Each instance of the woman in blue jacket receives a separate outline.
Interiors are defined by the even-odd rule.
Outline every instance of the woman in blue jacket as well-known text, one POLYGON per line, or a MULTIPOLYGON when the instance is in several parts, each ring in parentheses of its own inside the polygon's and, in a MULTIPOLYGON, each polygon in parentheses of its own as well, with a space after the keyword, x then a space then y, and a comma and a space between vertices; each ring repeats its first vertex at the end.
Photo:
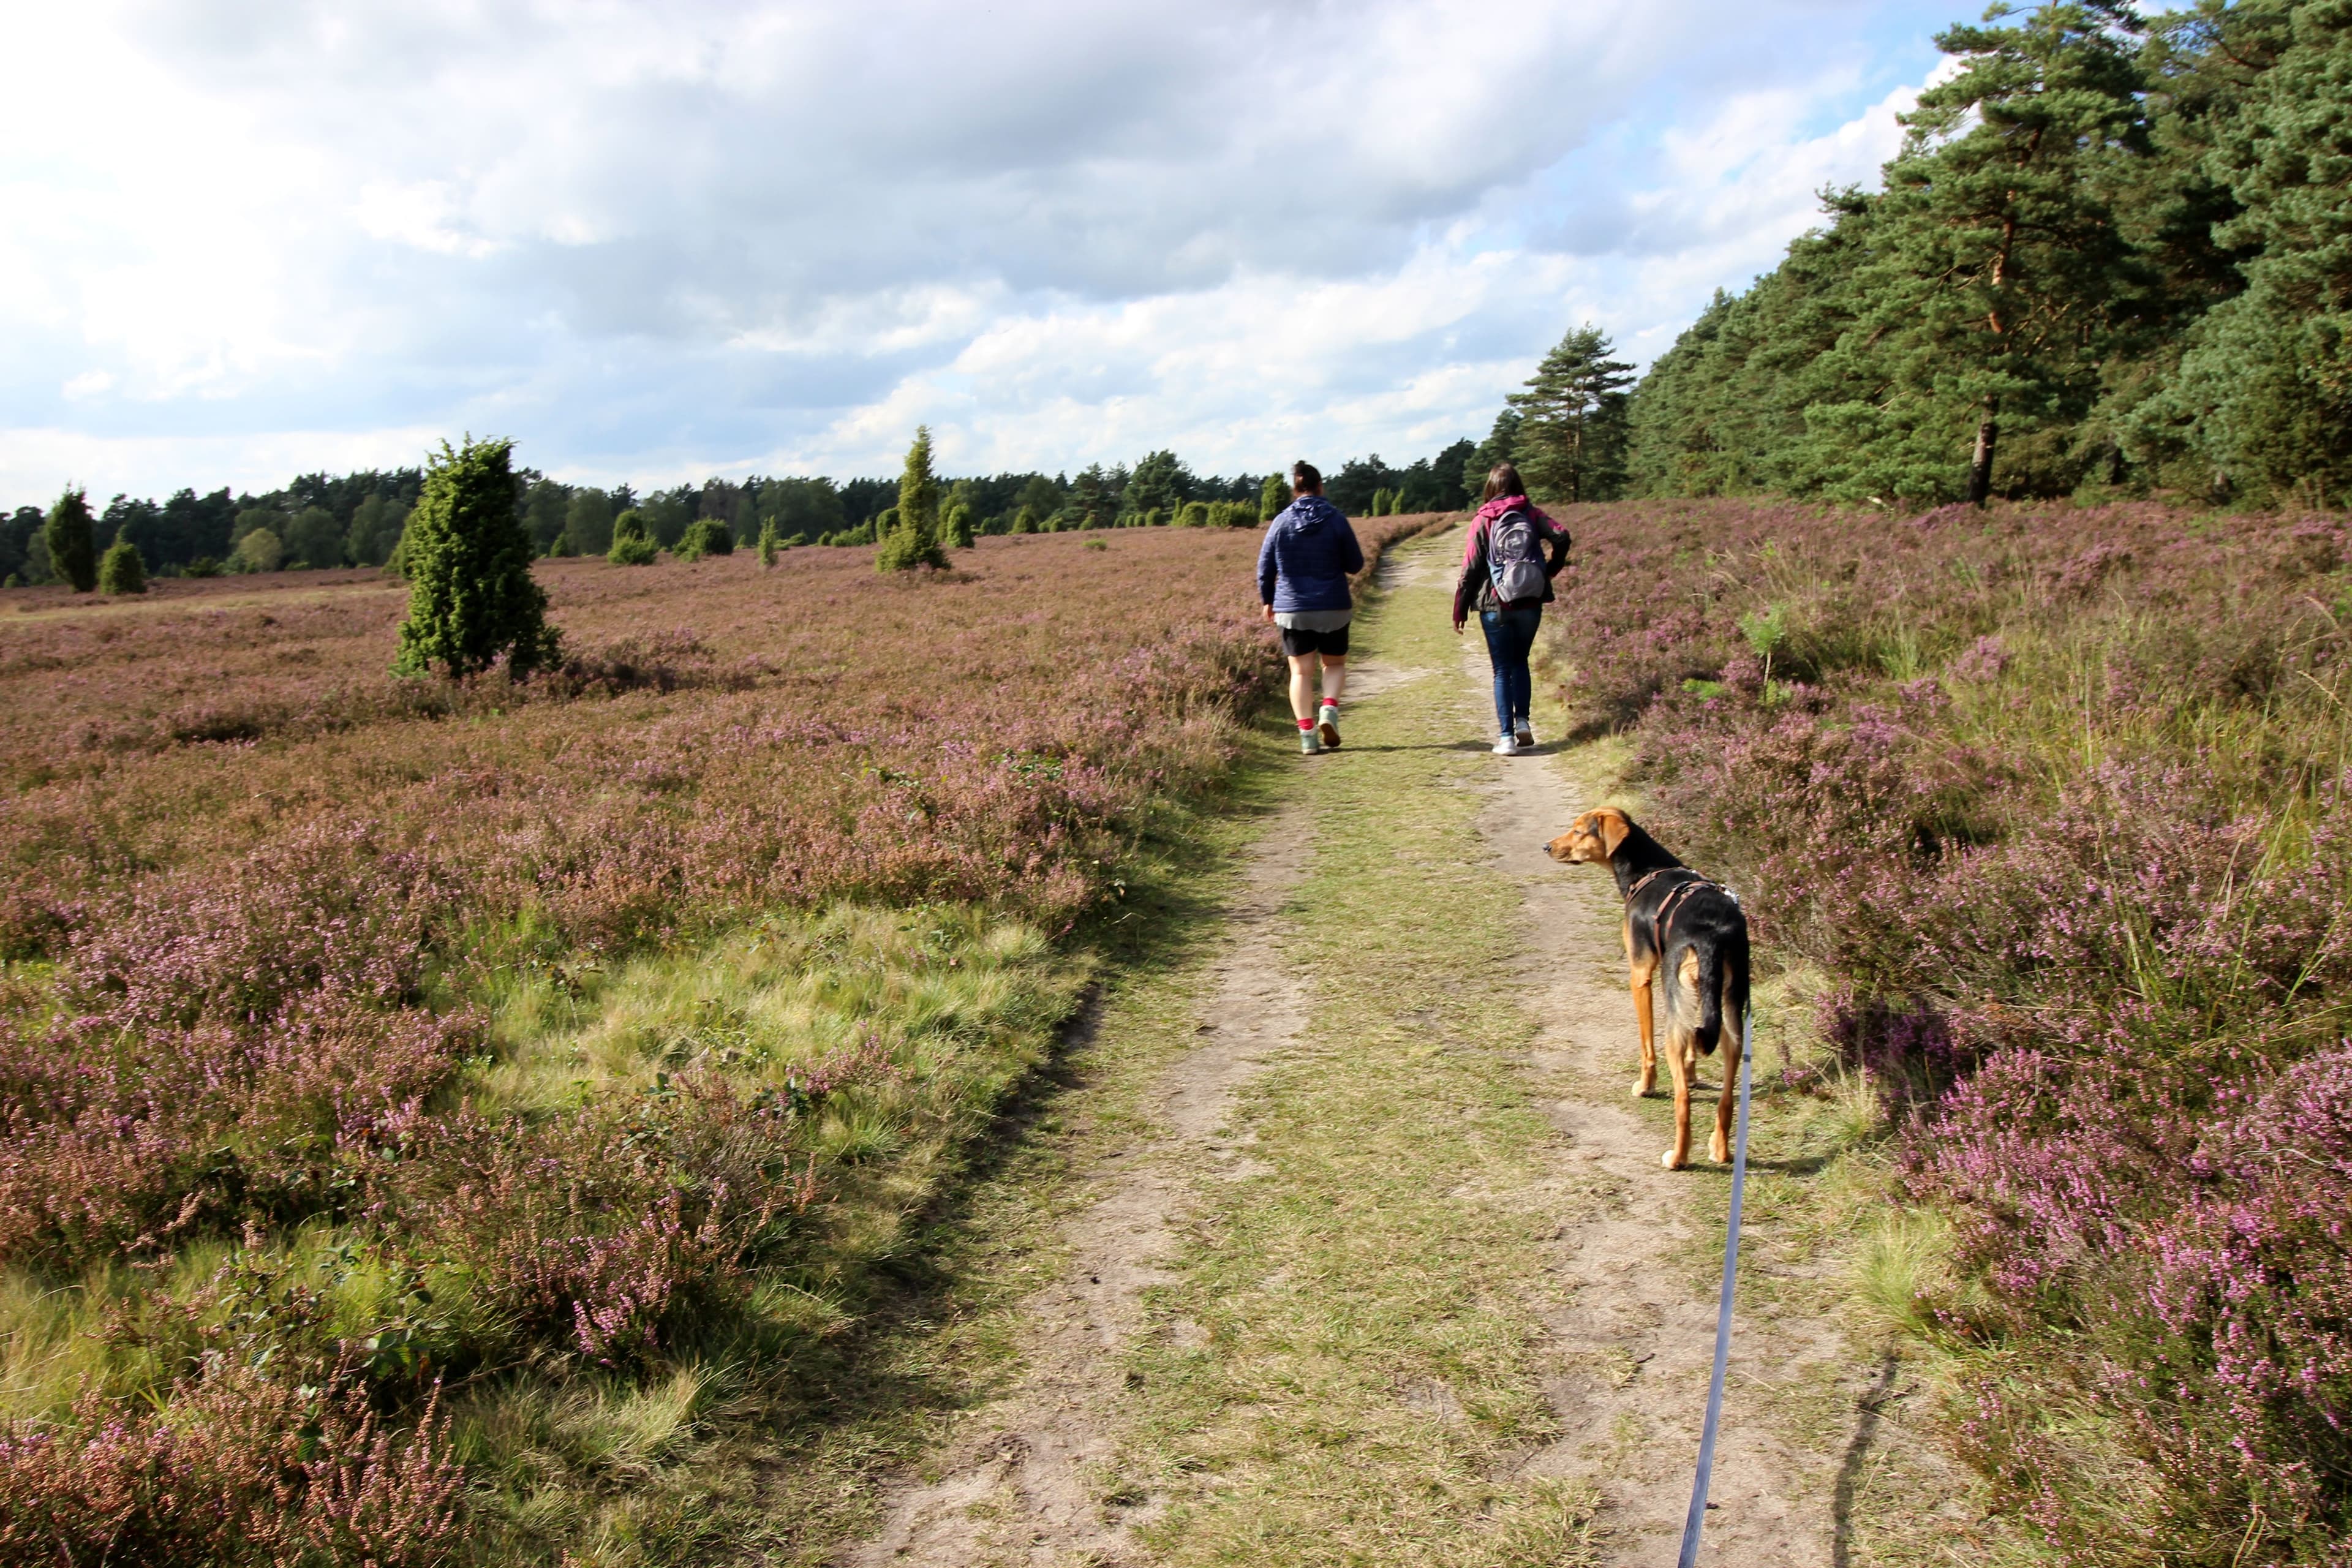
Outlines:
POLYGON ((1339 748, 1338 704, 1343 691, 1352 602, 1349 578, 1364 567, 1360 547, 1344 514, 1323 497, 1319 471, 1302 458, 1289 471, 1294 500, 1268 524, 1258 560, 1258 583, 1265 616, 1277 626, 1290 669, 1289 693, 1304 754, 1339 748), (1316 702, 1319 663, 1320 704, 1316 702))

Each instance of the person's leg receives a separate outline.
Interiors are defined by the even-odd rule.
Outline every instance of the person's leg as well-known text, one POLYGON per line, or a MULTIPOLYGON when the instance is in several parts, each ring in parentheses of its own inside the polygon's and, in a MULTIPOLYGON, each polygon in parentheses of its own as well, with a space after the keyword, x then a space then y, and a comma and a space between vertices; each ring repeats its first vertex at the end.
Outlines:
POLYGON ((1312 724, 1315 717, 1318 655, 1311 653, 1289 656, 1289 696, 1295 717, 1303 728, 1312 724))
POLYGON ((1346 656, 1327 654, 1322 657, 1321 694, 1324 702, 1336 705, 1344 691, 1346 666, 1346 656))
POLYGON ((1498 734, 1507 736, 1512 732, 1509 687, 1507 674, 1508 635, 1504 626, 1504 615, 1497 611, 1482 611, 1479 618, 1489 653, 1494 677, 1494 692, 1498 734))
POLYGON ((1530 710, 1532 684, 1529 658, 1540 619, 1540 607, 1509 612, 1507 617, 1511 623, 1510 662, 1508 671, 1510 689, 1510 716, 1515 731, 1527 730, 1530 710))

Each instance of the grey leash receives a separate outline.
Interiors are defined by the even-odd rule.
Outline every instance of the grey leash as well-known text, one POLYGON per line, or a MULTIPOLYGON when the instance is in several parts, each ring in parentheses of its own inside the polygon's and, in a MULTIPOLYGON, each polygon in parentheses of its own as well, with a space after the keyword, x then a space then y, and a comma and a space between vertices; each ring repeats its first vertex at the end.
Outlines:
POLYGON ((1696 1568, 1725 1388, 1746 1171, 1752 1063, 1752 1005, 1743 1012, 1738 1110, 1729 1209, 1712 1375, 1691 1499, 1677 1567, 1696 1568))

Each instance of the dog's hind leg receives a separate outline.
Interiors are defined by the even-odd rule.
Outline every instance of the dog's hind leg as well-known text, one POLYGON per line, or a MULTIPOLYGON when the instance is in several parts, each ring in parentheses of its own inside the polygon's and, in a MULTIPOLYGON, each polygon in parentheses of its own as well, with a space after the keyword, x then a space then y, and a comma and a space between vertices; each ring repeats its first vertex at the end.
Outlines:
POLYGON ((1654 951, 1637 953, 1632 925, 1628 922, 1622 932, 1629 965, 1630 985, 1636 1016, 1639 1040, 1640 1071, 1632 1092, 1634 1098, 1645 1098, 1655 1089, 1656 1058, 1652 984, 1657 964, 1657 955, 1654 951))
POLYGON ((1740 1016, 1733 1010, 1730 978, 1727 973, 1724 982, 1722 1081, 1709 1147, 1710 1159, 1727 1164, 1730 1158, 1730 1142, 1738 1084, 1745 1042, 1740 1016))
POLYGON ((1691 986, 1696 978, 1696 955, 1685 947, 1666 984, 1666 1055, 1674 1080, 1675 1131, 1673 1147, 1661 1160, 1666 1170, 1681 1169, 1688 1163, 1691 1138, 1691 1101, 1696 1064, 1696 1006, 1691 986))

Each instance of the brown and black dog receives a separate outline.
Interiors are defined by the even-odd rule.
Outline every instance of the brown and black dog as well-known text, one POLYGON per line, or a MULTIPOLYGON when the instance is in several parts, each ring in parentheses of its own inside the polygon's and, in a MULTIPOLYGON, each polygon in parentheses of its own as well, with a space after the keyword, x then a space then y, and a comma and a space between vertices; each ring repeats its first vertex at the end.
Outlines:
POLYGON ((1744 912, 1729 892, 1685 866, 1620 810, 1603 807, 1582 814, 1547 847, 1553 859, 1570 864, 1601 863, 1610 867, 1625 906, 1623 937, 1640 1037, 1641 1073, 1633 1093, 1641 1098, 1654 1091, 1656 1065, 1651 984, 1664 969, 1667 1059, 1675 1080, 1675 1141, 1662 1163, 1671 1171, 1687 1163, 1690 1142, 1690 1101, 1697 1056, 1712 1053, 1719 1037, 1729 1037, 1709 1157, 1727 1162, 1741 1047, 1739 1022, 1748 1005, 1750 978, 1749 934, 1744 912))

